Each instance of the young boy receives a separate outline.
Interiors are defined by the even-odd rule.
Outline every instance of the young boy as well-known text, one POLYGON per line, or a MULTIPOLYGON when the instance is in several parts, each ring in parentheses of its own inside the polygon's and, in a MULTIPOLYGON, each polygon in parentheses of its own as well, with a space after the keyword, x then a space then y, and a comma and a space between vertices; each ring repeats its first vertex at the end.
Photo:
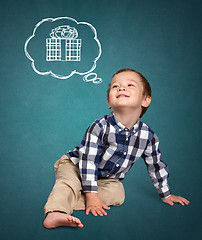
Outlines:
POLYGON ((58 160, 55 165, 55 170, 56 180, 55 185, 44 208, 46 217, 43 224, 47 228, 53 228, 61 226, 84 227, 79 219, 71 216, 74 210, 86 210, 86 215, 90 212, 95 216, 100 216, 107 215, 105 210, 109 210, 111 205, 121 205, 124 201, 125 195, 123 186, 120 180, 122 180, 138 158, 142 157, 144 160, 150 175, 161 199, 166 203, 172 205, 176 202, 182 205, 189 204, 189 201, 182 197, 171 195, 170 189, 168 185, 168 176, 169 174, 167 166, 160 158, 161 154, 158 147, 159 143, 158 139, 154 132, 144 123, 140 119, 146 111, 150 104, 151 100, 151 89, 149 84, 143 75, 134 70, 126 68, 120 70, 113 75, 112 81, 107 92, 109 107, 113 109, 112 113, 95 120, 87 130, 81 144, 58 160))

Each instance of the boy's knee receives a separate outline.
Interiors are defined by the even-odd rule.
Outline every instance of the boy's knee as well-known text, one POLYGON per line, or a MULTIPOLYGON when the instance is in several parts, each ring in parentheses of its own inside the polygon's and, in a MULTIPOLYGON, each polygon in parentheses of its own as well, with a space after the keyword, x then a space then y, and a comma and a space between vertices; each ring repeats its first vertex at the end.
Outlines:
POLYGON ((110 205, 118 206, 122 204, 124 204, 123 203, 125 199, 125 191, 122 183, 118 181, 114 180, 106 179, 108 180, 104 181, 106 180, 99 182, 98 187, 98 192, 100 196, 100 197, 105 203, 105 204, 109 206, 110 205))
POLYGON ((117 182, 119 183, 119 186, 117 190, 116 197, 117 195, 118 205, 119 205, 123 204, 125 200, 125 191, 122 183, 121 182, 117 182))
POLYGON ((63 155, 60 159, 55 162, 54 167, 55 171, 57 171, 58 167, 62 164, 69 163, 71 160, 65 155, 63 155))

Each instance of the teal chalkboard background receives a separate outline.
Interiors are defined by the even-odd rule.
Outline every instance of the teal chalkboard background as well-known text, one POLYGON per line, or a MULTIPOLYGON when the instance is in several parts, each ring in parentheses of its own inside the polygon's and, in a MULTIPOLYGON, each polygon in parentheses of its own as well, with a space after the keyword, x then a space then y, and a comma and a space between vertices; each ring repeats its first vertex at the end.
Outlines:
POLYGON ((202 18, 202 4, 200 0, 110 0, 85 0, 49 0, 2 0, 0 4, 1 39, 0 44, 0 89, 1 127, 0 142, 1 146, 0 175, 0 237, 5 240, 79 239, 135 239, 139 240, 158 239, 190 239, 197 240, 202 238, 201 183, 201 120, 202 38, 201 26, 202 18), (192 203, 186 207, 178 205, 171 207, 162 203, 147 173, 145 165, 141 159, 134 165, 124 181, 126 192, 126 203, 120 207, 112 207, 107 217, 86 216, 84 212, 75 212, 75 216, 81 218, 85 226, 83 229, 60 228, 53 230, 47 230, 42 227, 43 217, 43 207, 54 183, 53 163, 62 155, 80 143, 83 134, 92 121, 109 112, 106 97, 106 91, 114 72, 123 67, 133 68, 144 74, 150 82, 153 90, 152 103, 143 120, 154 129, 160 139, 160 146, 163 158, 170 168, 170 185, 173 193, 187 197, 192 203), (82 76, 75 75, 65 81, 48 76, 43 76, 36 74, 24 52, 24 45, 35 25, 45 17, 71 16, 78 21, 90 22, 96 29, 103 51, 94 72, 104 80, 100 85, 82 81, 82 76))

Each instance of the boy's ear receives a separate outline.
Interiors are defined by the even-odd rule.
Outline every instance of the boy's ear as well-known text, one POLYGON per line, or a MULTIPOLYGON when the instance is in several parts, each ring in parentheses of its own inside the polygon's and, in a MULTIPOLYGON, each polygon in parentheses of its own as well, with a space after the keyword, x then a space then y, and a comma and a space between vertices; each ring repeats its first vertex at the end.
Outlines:
POLYGON ((142 106, 144 107, 148 107, 150 105, 151 101, 151 97, 149 96, 145 96, 144 101, 143 99, 142 106))
POLYGON ((110 103, 108 102, 109 109, 111 109, 110 103))

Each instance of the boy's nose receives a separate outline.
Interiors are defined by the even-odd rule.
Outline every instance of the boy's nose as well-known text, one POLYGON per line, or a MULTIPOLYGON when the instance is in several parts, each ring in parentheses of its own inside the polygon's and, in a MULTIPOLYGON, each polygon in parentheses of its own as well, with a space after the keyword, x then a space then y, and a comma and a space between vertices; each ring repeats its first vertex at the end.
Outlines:
POLYGON ((119 91, 125 91, 125 87, 121 87, 120 86, 119 91))

